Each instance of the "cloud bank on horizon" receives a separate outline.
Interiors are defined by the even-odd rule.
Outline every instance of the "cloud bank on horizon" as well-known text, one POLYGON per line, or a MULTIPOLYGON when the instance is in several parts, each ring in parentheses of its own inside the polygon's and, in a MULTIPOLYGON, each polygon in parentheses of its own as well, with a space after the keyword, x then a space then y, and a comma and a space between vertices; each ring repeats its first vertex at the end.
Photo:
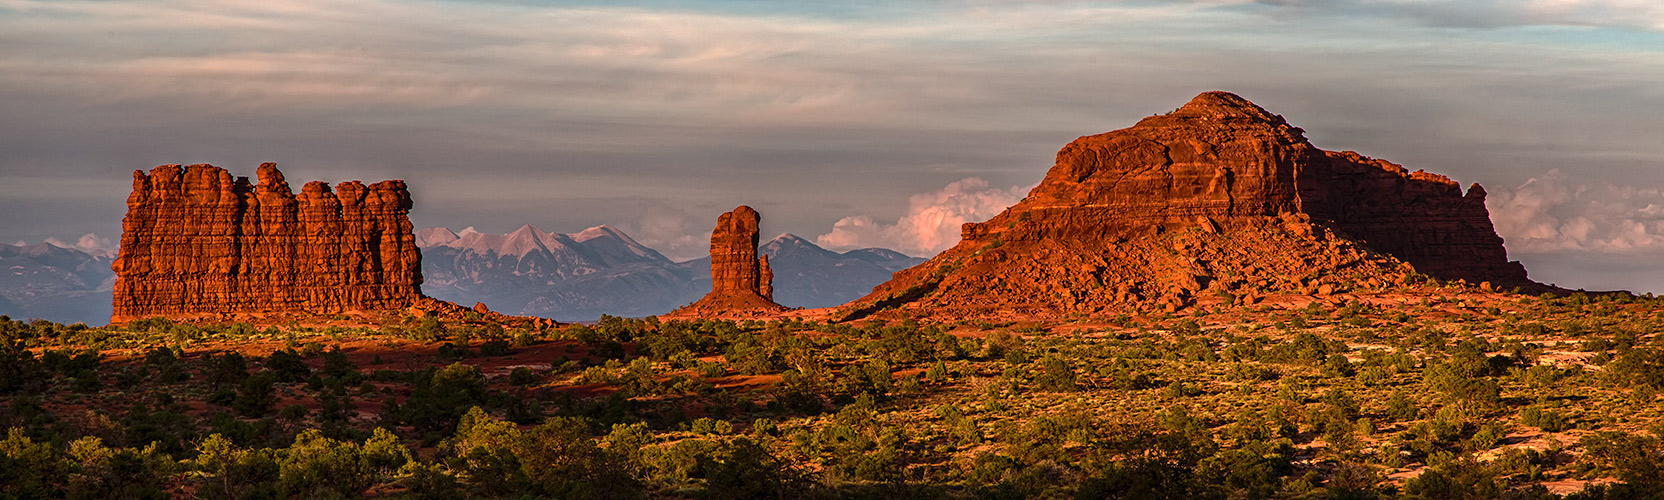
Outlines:
POLYGON ((1567 251, 1603 254, 1659 256, 1664 253, 1664 192, 1657 188, 1640 188, 1604 182, 1577 182, 1558 169, 1530 179, 1518 187, 1490 194, 1487 200, 1497 231, 1506 238, 1511 250, 1527 253, 1549 253, 1567 251))
POLYGON ((1212 0, 880 2, 572 2, 456 1, 0 0, 0 143, 0 238, 66 242, 94 233, 89 249, 118 233, 131 171, 168 163, 213 163, 247 175, 262 161, 277 161, 294 180, 407 179, 415 193, 417 226, 477 227, 496 234, 530 223, 562 232, 611 223, 675 259, 703 255, 715 215, 745 203, 765 213, 764 232, 815 235, 826 246, 888 246, 928 255, 957 241, 958 223, 992 215, 1012 187, 1038 181, 1057 149, 1076 137, 1124 127, 1206 90, 1231 90, 1287 117, 1324 149, 1349 149, 1488 186, 1498 229, 1536 277, 1570 286, 1664 289, 1664 270, 1641 256, 1657 254, 1660 228, 1645 210, 1664 183, 1664 144, 1656 139, 1664 99, 1664 4, 1643 0, 1212 0), (1590 255, 1626 272, 1587 273, 1590 255))
POLYGON ((960 241, 962 224, 969 222, 983 222, 1018 202, 1029 188, 991 189, 985 180, 973 177, 951 183, 939 191, 910 196, 908 210, 895 224, 884 224, 867 215, 847 216, 835 222, 831 231, 816 237, 816 244, 829 249, 842 250, 871 247, 887 248, 911 255, 929 257, 953 246, 960 241))

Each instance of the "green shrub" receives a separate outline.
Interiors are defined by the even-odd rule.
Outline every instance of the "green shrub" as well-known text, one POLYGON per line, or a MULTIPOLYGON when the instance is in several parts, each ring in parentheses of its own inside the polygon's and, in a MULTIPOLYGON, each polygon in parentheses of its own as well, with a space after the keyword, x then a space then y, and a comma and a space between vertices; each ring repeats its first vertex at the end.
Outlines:
POLYGON ((509 379, 509 384, 520 386, 529 385, 538 381, 539 377, 528 367, 521 366, 515 368, 510 372, 509 379))
POLYGON ((1491 468, 1469 457, 1465 457, 1448 463, 1430 467, 1421 474, 1406 481, 1403 488, 1406 493, 1433 500, 1478 500, 1499 498, 1504 490, 1504 483, 1491 468))
POLYGON ((1348 378, 1355 375, 1356 371, 1352 364, 1347 357, 1341 354, 1331 354, 1324 362, 1322 366, 1322 372, 1324 376, 1335 378, 1348 378))
POLYGON ((236 396, 230 405, 240 414, 246 417, 259 417, 268 414, 276 403, 277 399, 275 384, 278 378, 274 372, 264 371, 244 379, 239 385, 239 389, 236 396))
POLYGON ((1196 475, 1204 485, 1222 490, 1223 496, 1233 498, 1267 498, 1282 486, 1282 477, 1291 472, 1294 449, 1285 440, 1274 444, 1257 442, 1240 449, 1221 451, 1199 462, 1196 468, 1196 475))
POLYGON ((355 498, 396 471, 413 457, 411 453, 388 431, 378 428, 364 445, 327 438, 319 429, 308 429, 296 437, 294 444, 284 451, 279 461, 280 485, 286 496, 315 498, 332 494, 340 497, 355 498))
POLYGON ((278 381, 290 383, 305 382, 312 374, 312 370, 303 360, 301 355, 292 349, 274 351, 264 362, 266 369, 276 377, 278 381))
POLYGON ((1081 389, 1076 381, 1077 375, 1073 368, 1064 360, 1054 355, 1049 355, 1040 362, 1040 371, 1034 376, 1034 385, 1037 390, 1051 392, 1072 392, 1081 389))
POLYGON ((1405 422, 1419 419, 1420 407, 1402 391, 1394 391, 1386 403, 1385 414, 1390 422, 1405 422))
POLYGON ((497 339, 499 340, 490 340, 482 343, 478 348, 481 356, 505 356, 513 352, 509 341, 497 339))
POLYGON ((1586 451, 1581 460, 1596 470, 1611 473, 1630 487, 1640 491, 1649 491, 1655 494, 1664 490, 1664 440, 1658 437, 1607 431, 1586 435, 1579 441, 1586 451))
POLYGON ((199 443, 197 456, 191 461, 199 475, 194 478, 197 496, 210 499, 233 499, 275 497, 279 496, 278 483, 281 475, 277 452, 270 449, 245 449, 238 447, 224 435, 215 433, 199 443))
POLYGON ((164 496, 164 489, 172 479, 178 464, 168 455, 159 451, 156 442, 142 448, 123 448, 113 449, 105 446, 99 437, 86 436, 69 443, 66 452, 67 481, 64 486, 70 498, 158 498, 164 496))
POLYGON ((1527 426, 1535 427, 1545 432, 1561 432, 1571 428, 1571 423, 1566 415, 1558 411, 1537 406, 1529 406, 1521 410, 1521 423, 1527 426))

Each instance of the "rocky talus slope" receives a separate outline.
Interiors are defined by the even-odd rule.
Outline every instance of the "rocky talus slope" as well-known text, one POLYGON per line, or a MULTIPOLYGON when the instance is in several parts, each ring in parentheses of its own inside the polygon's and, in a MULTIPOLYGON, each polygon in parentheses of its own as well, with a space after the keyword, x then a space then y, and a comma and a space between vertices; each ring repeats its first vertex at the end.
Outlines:
POLYGON ((1208 91, 1171 113, 1145 118, 1133 127, 1077 139, 1059 152, 1054 166, 1024 200, 986 222, 965 224, 961 243, 927 262, 907 270, 843 309, 849 317, 897 306, 946 314, 1062 314, 1158 308, 1174 310, 1198 304, 1250 302, 1271 293, 1321 294, 1402 286, 1426 276, 1501 286, 1534 286, 1519 263, 1509 262, 1484 205, 1485 191, 1476 184, 1465 192, 1453 180, 1349 152, 1328 152, 1309 144, 1300 128, 1234 94, 1208 91))

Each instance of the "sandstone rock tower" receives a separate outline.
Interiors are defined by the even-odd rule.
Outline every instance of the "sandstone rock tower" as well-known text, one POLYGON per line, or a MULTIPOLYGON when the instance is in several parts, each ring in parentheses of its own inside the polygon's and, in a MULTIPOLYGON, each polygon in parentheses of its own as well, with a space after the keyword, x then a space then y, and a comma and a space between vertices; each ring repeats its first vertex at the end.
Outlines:
POLYGON ((1412 270, 1435 278, 1508 286, 1532 286, 1521 264, 1509 262, 1484 205, 1485 190, 1476 185, 1464 192, 1454 180, 1348 152, 1328 152, 1309 144, 1300 128, 1232 93, 1207 91, 1172 113, 1145 118, 1133 127, 1077 139, 1058 152, 1055 164, 1024 200, 986 222, 964 224, 961 243, 927 262, 904 271, 845 309, 852 314, 898 306, 973 314, 1013 313, 1048 314, 1164 306, 1170 309, 1204 301, 1231 301, 1274 293, 1323 293, 1394 285, 1416 280, 1412 270))
POLYGON ((773 300, 773 288, 772 286, 773 274, 772 270, 769 266, 767 254, 759 256, 760 278, 758 290, 759 295, 772 302, 773 300))
POLYGON ((118 258, 111 267, 117 272, 112 323, 152 316, 187 317, 276 313, 333 314, 348 311, 402 309, 422 302, 420 257, 407 215, 412 203, 404 181, 388 180, 367 186, 357 181, 344 182, 333 188, 322 182, 308 182, 296 196, 274 163, 261 164, 256 185, 213 165, 163 165, 147 174, 136 170, 118 258))
POLYGON ((752 208, 743 205, 720 216, 711 238, 711 252, 712 291, 695 303, 673 312, 672 316, 717 316, 735 314, 763 314, 781 311, 787 309, 772 301, 772 271, 768 266, 766 255, 760 256, 758 250, 760 215, 752 208))

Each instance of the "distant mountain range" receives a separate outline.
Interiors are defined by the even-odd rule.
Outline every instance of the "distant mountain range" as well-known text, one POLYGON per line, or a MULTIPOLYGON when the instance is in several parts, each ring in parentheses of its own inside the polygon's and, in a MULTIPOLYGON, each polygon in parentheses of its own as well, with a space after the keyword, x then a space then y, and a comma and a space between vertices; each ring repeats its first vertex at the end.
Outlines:
POLYGON ((111 256, 91 254, 80 250, 41 243, 33 245, 0 245, 0 314, 22 320, 40 318, 66 323, 83 322, 92 325, 107 324, 112 310, 112 296, 115 274, 110 268, 111 256))
MULTIPOLYGON (((890 279, 892 273, 922 263, 926 259, 911 257, 888 249, 872 248, 852 250, 841 254, 824 249, 800 237, 787 233, 759 245, 759 252, 769 256, 769 263, 774 275, 773 285, 775 302, 791 307, 813 308, 838 306, 868 294, 873 287, 890 279)), ((688 301, 696 300, 710 290, 710 261, 708 256, 682 263, 692 269, 698 290, 688 301)))
MULTIPOLYGON (((663 313, 697 300, 711 289, 709 257, 678 263, 637 242, 618 229, 604 225, 569 234, 548 233, 529 225, 505 235, 489 235, 468 228, 456 233, 442 227, 417 231, 417 243, 423 252, 424 294, 469 306, 478 300, 498 312, 546 317, 564 321, 594 320, 603 314, 637 316, 663 313)), ((872 287, 889 279, 891 273, 925 261, 885 249, 863 249, 840 253, 828 251, 794 235, 784 234, 759 246, 759 250, 770 257, 776 301, 789 307, 833 307, 867 294, 872 287)))
MULTIPOLYGON (((528 225, 506 235, 483 234, 470 228, 455 233, 445 228, 424 229, 415 234, 423 254, 424 294, 468 306, 480 301, 499 312, 574 321, 595 320, 602 315, 639 316, 664 313, 696 300, 711 290, 709 257, 677 263, 612 226, 598 226, 575 233, 549 233, 528 225)), ((59 322, 101 325, 109 322, 115 274, 109 269, 113 257, 43 243, 34 245, 0 245, 0 313, 16 319, 46 319, 59 322)), ((840 253, 828 251, 794 235, 784 234, 759 246, 759 251, 770 256, 776 301, 786 306, 811 308, 837 306, 864 295, 895 272, 925 261, 885 249, 869 248, 840 253)))

